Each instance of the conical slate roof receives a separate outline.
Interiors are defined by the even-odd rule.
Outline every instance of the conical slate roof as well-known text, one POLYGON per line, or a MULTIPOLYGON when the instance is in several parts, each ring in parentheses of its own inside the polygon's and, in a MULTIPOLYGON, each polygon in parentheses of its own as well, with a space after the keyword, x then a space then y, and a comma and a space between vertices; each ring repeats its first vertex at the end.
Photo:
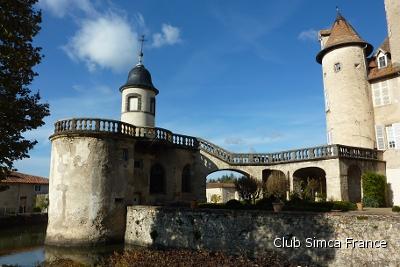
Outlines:
POLYGON ((155 88, 152 82, 152 80, 150 72, 145 68, 143 64, 139 63, 129 72, 127 81, 124 85, 120 87, 120 91, 121 91, 126 88, 130 87, 134 87, 153 90, 157 95, 159 91, 155 88))
POLYGON ((331 29, 329 38, 326 43, 324 48, 317 54, 316 58, 317 62, 322 63, 322 59, 326 53, 336 48, 345 46, 352 45, 366 46, 366 50, 367 56, 373 51, 373 47, 368 43, 362 39, 351 25, 343 16, 339 13, 331 29))

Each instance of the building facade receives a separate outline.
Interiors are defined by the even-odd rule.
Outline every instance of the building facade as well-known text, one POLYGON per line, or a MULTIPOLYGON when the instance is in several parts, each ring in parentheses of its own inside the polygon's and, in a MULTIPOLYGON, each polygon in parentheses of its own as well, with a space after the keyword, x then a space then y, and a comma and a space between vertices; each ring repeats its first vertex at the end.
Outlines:
POLYGON ((207 183, 206 188, 206 194, 207 202, 210 203, 225 203, 233 199, 239 200, 239 194, 236 190, 235 184, 233 183, 232 183, 210 182, 212 183, 207 183))
POLYGON ((36 203, 36 199, 38 195, 48 194, 48 187, 49 181, 45 178, 21 173, 17 172, 12 172, 3 180, 1 180, 0 185, 3 188, 0 192, 0 215, 14 214, 21 213, 28 213, 33 212, 36 203))

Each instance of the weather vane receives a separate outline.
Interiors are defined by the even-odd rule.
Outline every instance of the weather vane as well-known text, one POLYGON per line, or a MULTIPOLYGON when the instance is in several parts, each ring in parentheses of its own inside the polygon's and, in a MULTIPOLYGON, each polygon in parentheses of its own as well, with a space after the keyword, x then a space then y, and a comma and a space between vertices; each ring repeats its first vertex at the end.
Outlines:
POLYGON ((141 65, 143 61, 143 46, 145 41, 148 41, 145 39, 145 35, 141 35, 141 38, 138 40, 141 42, 140 49, 139 58, 138 56, 139 62, 137 63, 141 65))

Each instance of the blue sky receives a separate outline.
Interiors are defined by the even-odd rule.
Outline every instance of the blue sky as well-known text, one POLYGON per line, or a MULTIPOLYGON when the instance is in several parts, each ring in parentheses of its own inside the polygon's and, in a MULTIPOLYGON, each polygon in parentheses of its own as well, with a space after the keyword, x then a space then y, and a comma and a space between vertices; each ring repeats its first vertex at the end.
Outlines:
POLYGON ((39 74, 30 88, 34 91, 40 90, 43 101, 50 104, 51 115, 45 119, 46 125, 36 130, 26 133, 27 138, 36 138, 39 142, 30 153, 31 157, 15 163, 19 171, 48 177, 51 144, 48 139, 56 120, 69 117, 94 117, 120 119, 120 93, 118 89, 126 80, 127 74, 137 61, 138 36, 144 33, 147 39, 144 51, 144 64, 151 72, 155 86, 160 90, 157 100, 156 125, 179 133, 202 137, 229 150, 237 152, 271 152, 317 145, 326 143, 322 76, 321 67, 314 59, 320 47, 315 34, 320 29, 330 27, 336 15, 335 6, 339 6, 342 13, 365 40, 378 47, 387 34, 383 1, 344 0, 328 1, 295 0, 281 1, 161 1, 149 0, 143 1, 40 0, 38 7, 42 9, 42 29, 35 40, 36 45, 41 46, 45 57, 36 70, 39 74))

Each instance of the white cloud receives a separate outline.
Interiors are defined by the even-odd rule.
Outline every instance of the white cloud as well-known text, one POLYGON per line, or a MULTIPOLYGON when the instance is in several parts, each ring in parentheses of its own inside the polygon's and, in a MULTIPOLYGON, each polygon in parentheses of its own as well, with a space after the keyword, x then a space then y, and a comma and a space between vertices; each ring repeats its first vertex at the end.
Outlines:
POLYGON ((76 10, 80 10, 88 14, 92 14, 96 12, 93 6, 90 1, 91 0, 40 0, 39 5, 42 8, 48 10, 54 15, 58 17, 63 17, 70 12, 74 12, 76 10))
POLYGON ((180 33, 180 29, 171 25, 167 24, 163 24, 162 27, 162 32, 153 34, 153 41, 152 46, 155 47, 160 47, 166 45, 172 45, 181 42, 180 33))
POLYGON ((318 39, 318 31, 314 29, 308 29, 310 30, 305 30, 299 33, 298 38, 299 40, 306 41, 317 41, 318 39))
POLYGON ((115 71, 124 71, 133 64, 137 51, 137 34, 132 28, 126 19, 111 13, 94 19, 87 19, 81 22, 80 28, 76 33, 63 48, 64 50, 71 59, 85 62, 89 70, 93 71, 99 68, 109 68, 115 71))

